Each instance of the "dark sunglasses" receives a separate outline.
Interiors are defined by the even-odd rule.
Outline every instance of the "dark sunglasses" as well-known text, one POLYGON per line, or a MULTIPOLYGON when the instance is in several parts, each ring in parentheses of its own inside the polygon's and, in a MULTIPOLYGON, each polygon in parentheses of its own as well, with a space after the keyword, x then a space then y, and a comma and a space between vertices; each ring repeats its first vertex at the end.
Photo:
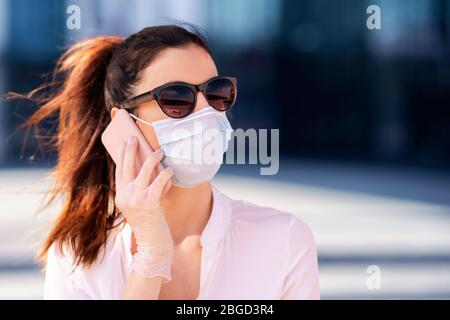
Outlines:
POLYGON ((144 93, 126 100, 121 106, 125 109, 132 109, 143 103, 156 100, 162 111, 168 116, 172 118, 182 118, 187 116, 193 112, 196 104, 198 92, 202 92, 210 106, 219 111, 227 111, 234 105, 237 95, 237 79, 234 77, 214 77, 203 83, 196 85, 184 82, 173 82, 167 83, 144 93))

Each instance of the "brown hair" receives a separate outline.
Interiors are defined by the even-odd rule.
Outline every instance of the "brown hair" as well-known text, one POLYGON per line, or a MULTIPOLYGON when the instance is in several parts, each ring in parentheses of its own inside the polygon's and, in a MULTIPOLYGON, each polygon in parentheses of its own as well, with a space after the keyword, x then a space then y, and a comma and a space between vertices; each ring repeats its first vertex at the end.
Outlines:
POLYGON ((59 117, 56 132, 45 142, 58 153, 57 165, 51 173, 53 184, 48 192, 49 198, 40 210, 52 205, 59 196, 63 196, 63 206, 38 255, 39 260, 44 261, 49 248, 55 243, 60 247, 67 244, 73 253, 74 265, 90 266, 96 259, 100 250, 105 244, 110 230, 118 226, 116 219, 120 214, 114 203, 115 191, 114 163, 101 142, 101 135, 110 120, 110 112, 113 106, 117 107, 128 98, 134 85, 139 81, 140 72, 149 65, 158 53, 167 48, 185 46, 193 43, 203 48, 212 56, 205 39, 194 26, 185 23, 185 27, 170 25, 148 27, 124 39, 118 36, 106 36, 87 39, 72 46, 58 59, 51 82, 37 88, 26 95, 9 93, 7 98, 23 98, 35 102, 38 108, 30 118, 19 127, 35 128, 38 141, 41 137, 38 126, 44 120, 54 116, 59 117))

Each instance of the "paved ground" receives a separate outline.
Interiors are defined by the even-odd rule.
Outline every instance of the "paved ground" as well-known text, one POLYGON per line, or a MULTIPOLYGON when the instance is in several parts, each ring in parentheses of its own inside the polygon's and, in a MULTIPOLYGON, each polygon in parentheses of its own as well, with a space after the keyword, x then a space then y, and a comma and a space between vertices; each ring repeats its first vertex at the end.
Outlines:
MULTIPOLYGON (((294 213, 307 222, 314 231, 319 251, 320 278, 322 298, 360 299, 437 298, 450 299, 450 174, 402 168, 393 168, 311 162, 295 162, 283 161, 279 175, 272 177, 257 176, 258 167, 225 167, 222 174, 215 179, 215 184, 228 195, 294 213), (369 290, 367 284, 369 276, 366 269, 373 264, 380 269, 380 289, 369 290)), ((57 210, 57 206, 38 215, 33 214, 42 201, 43 193, 48 183, 36 181, 46 175, 47 169, 0 169, 0 299, 22 298, 27 299, 40 299, 42 292, 43 276, 36 268, 33 257, 37 249, 37 243, 57 210)))

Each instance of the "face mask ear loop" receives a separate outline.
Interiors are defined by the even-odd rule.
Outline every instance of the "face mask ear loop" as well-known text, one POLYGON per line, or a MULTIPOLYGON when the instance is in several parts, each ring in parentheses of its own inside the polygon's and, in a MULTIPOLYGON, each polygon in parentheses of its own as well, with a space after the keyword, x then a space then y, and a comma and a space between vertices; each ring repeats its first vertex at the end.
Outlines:
POLYGON ((137 120, 142 122, 148 125, 153 127, 153 124, 144 120, 143 120, 131 113, 129 113, 129 115, 137 120))
MULTIPOLYGON (((129 115, 137 120, 142 122, 152 127, 153 127, 153 124, 141 119, 133 114, 131 113, 129 113, 129 115)), ((164 153, 163 155, 163 159, 161 161, 165 159, 166 155, 164 153)))

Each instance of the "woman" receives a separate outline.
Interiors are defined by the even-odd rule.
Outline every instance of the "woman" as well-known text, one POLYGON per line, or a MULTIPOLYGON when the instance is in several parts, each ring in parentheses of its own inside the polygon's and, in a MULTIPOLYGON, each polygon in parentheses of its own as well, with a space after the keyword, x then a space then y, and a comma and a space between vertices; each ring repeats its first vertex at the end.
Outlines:
POLYGON ((38 92, 49 92, 47 87, 30 93, 27 98, 42 102, 40 107, 24 125, 35 125, 55 115, 59 117, 57 133, 53 141, 58 154, 58 162, 53 173, 54 183, 48 205, 61 195, 64 200, 63 207, 39 254, 46 261, 45 298, 52 299, 319 299, 317 257, 313 235, 305 223, 291 214, 229 198, 214 187, 210 181, 216 170, 191 179, 183 167, 162 163, 166 168, 161 170, 161 161, 168 149, 162 148, 161 134, 153 124, 170 123, 167 128, 202 114, 207 114, 213 125, 228 124, 225 113, 234 103, 237 90, 234 78, 219 77, 212 55, 205 41, 194 28, 167 25, 146 28, 124 39, 116 36, 94 38, 75 44, 58 61, 50 95, 36 98, 38 92), (120 147, 117 166, 102 145, 101 134, 121 108, 129 111, 154 152, 148 157, 140 170, 133 167, 138 146, 135 137, 120 147), (215 95, 214 90, 228 92, 226 98, 215 95), (174 82, 185 83, 178 87, 174 82), (169 90, 160 90, 168 85, 169 90))

